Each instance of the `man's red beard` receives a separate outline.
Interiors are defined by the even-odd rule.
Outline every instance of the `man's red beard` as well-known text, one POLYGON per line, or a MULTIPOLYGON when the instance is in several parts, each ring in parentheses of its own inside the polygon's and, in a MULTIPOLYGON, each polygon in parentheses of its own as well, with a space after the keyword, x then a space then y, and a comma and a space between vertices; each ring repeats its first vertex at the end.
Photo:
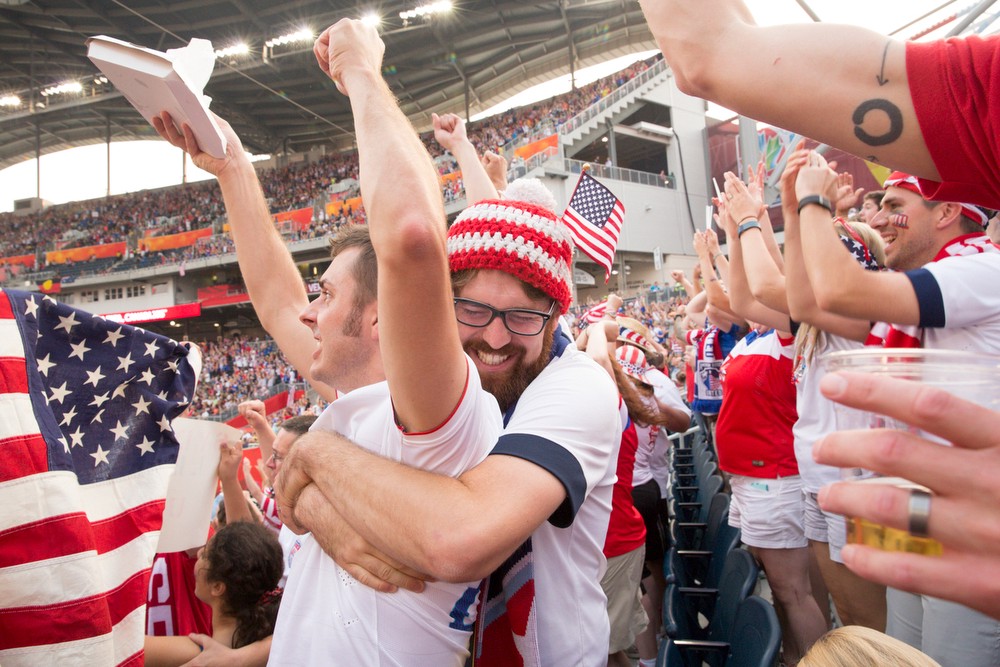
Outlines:
POLYGON ((477 359, 477 351, 504 356, 516 357, 516 364, 508 370, 496 373, 480 373, 483 388, 495 397, 502 411, 505 411, 518 400, 531 382, 538 376, 548 363, 554 341, 553 331, 548 328, 539 335, 545 337, 541 352, 534 362, 526 364, 523 359, 525 352, 523 347, 510 343, 500 349, 495 349, 481 339, 472 339, 465 342, 464 349, 469 356, 477 359))

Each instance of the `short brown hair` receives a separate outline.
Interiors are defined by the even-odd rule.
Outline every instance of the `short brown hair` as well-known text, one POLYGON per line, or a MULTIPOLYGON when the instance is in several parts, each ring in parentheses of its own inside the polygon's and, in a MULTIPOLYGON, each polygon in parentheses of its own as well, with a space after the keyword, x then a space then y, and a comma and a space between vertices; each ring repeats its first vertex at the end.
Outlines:
POLYGON ((353 247, 360 250, 353 267, 353 275, 355 282, 355 290, 353 307, 349 317, 344 324, 344 334, 350 336, 360 336, 362 327, 361 320, 362 310, 375 301, 377 294, 378 273, 376 255, 371 240, 368 225, 346 225, 331 237, 329 244, 332 259, 353 247))
POLYGON ((331 259, 351 248, 360 248, 360 253, 356 259, 353 273, 356 281, 355 306, 359 309, 376 300, 378 276, 376 255, 371 240, 368 225, 346 225, 331 237, 329 243, 331 259))
POLYGON ((300 415, 285 420, 278 426, 278 430, 283 430, 293 432, 297 437, 306 433, 317 419, 316 415, 300 415))

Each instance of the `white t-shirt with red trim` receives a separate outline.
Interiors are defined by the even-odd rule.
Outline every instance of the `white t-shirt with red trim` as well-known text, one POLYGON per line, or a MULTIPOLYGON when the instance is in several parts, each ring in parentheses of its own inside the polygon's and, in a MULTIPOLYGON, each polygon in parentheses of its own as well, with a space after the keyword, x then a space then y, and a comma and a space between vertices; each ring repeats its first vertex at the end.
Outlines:
MULTIPOLYGON (((313 537, 305 536, 295 557, 279 610, 268 665, 304 665, 461 666, 465 662, 475 618, 480 581, 460 583, 428 582, 422 593, 399 590, 392 594, 381 593, 361 584, 324 553, 313 537)), ((481 462, 498 440, 503 425, 495 398, 481 387, 479 375, 468 356, 468 384, 458 407, 445 424, 430 433, 406 434, 396 426, 387 383, 381 382, 348 392, 329 405, 310 430, 335 431, 376 454, 427 470, 456 477, 481 462)))

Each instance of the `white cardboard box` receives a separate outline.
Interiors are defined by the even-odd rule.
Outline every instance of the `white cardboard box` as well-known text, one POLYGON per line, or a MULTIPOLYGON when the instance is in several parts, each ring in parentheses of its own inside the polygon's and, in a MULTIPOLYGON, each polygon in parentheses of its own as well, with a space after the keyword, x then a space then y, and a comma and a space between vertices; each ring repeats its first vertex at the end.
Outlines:
MULTIPOLYGON (((216 157, 224 157, 227 142, 209 110, 207 101, 190 74, 184 72, 171 52, 166 53, 142 47, 106 36, 96 36, 88 40, 88 56, 149 123, 155 115, 167 110, 179 127, 185 122, 191 127, 202 150, 216 157)), ((214 59, 196 64, 210 73, 214 59)), ((184 63, 190 71, 192 63, 184 63)))

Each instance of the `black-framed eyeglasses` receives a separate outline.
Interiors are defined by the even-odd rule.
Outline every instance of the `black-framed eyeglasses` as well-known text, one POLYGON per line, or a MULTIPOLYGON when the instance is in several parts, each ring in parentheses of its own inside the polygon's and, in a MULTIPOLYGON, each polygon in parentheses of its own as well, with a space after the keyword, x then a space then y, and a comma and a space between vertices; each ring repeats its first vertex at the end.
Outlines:
POLYGON ((511 333, 524 336, 534 336, 541 333, 552 314, 555 303, 554 301, 547 312, 519 308, 499 310, 480 302, 455 296, 454 302, 457 321, 465 325, 480 328, 487 327, 495 318, 500 317, 506 329, 511 333))

